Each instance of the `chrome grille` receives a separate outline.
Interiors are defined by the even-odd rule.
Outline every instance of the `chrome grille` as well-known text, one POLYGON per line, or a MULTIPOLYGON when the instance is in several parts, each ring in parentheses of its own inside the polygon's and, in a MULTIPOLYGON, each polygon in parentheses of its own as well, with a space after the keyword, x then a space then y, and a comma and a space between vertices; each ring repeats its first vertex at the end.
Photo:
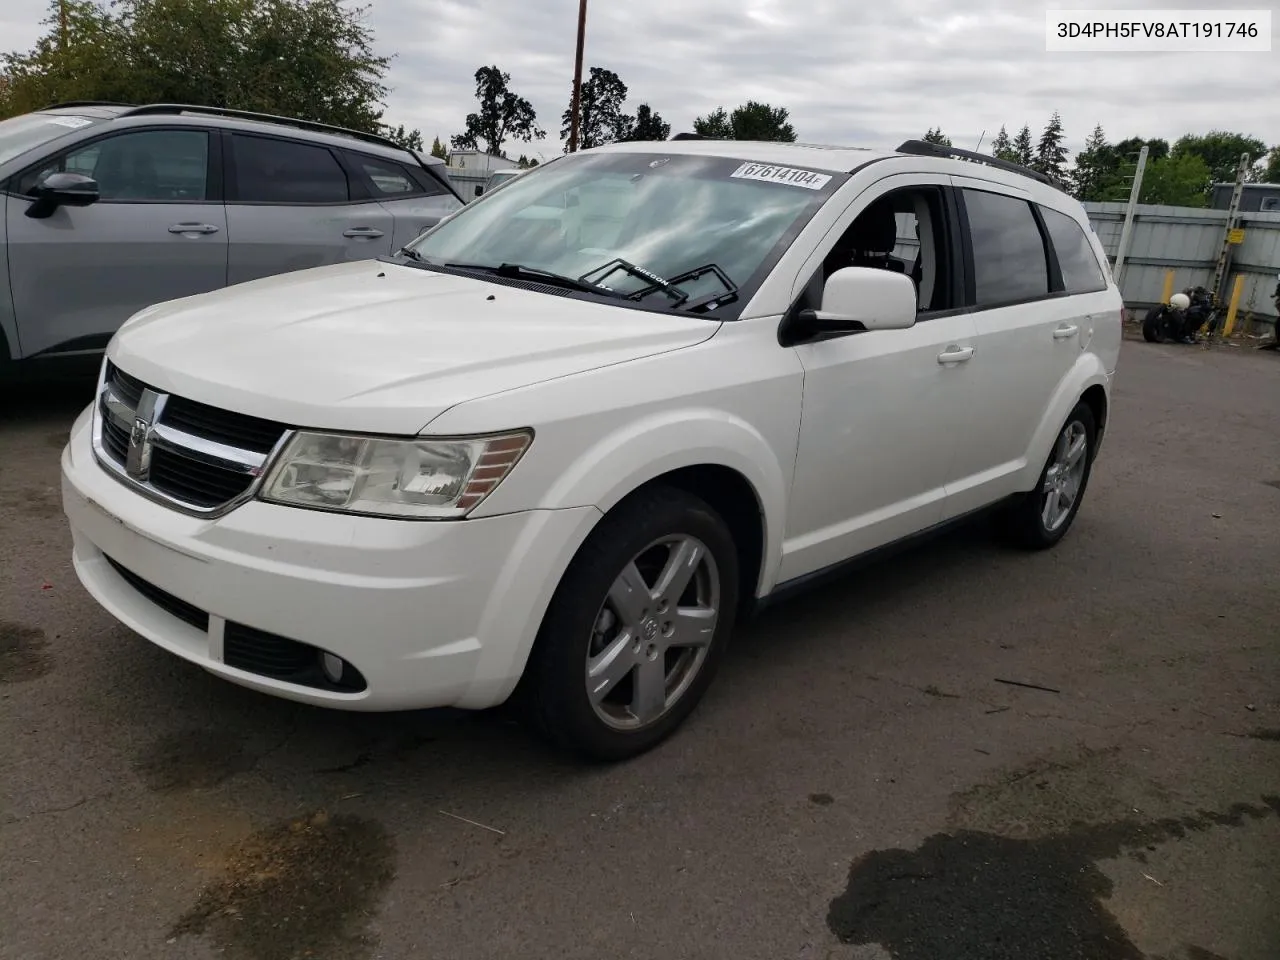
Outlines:
POLYGON ((100 462, 114 476, 144 493, 179 510, 198 515, 218 515, 249 499, 259 482, 268 461, 289 431, 283 424, 216 408, 182 397, 168 395, 127 374, 106 362, 95 409, 94 446, 100 462))

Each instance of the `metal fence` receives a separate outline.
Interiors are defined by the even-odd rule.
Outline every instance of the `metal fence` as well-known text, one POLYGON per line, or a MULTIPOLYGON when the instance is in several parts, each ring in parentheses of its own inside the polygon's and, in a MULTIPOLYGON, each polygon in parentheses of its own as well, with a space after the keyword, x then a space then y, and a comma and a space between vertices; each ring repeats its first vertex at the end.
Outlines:
MULTIPOLYGON (((1228 211, 1222 210, 1139 204, 1136 209, 1122 283, 1122 293, 1128 307, 1142 309, 1161 303, 1167 271, 1174 270, 1174 291, 1197 285, 1211 286, 1226 227, 1228 211)), ((1238 225, 1244 229, 1244 241, 1234 249, 1228 276, 1244 276, 1237 328, 1252 320, 1256 331, 1276 323, 1276 309, 1272 297, 1280 270, 1280 212, 1253 212, 1240 214, 1238 225)), ((1108 256, 1115 262, 1127 204, 1117 202, 1088 202, 1083 205, 1108 256)))

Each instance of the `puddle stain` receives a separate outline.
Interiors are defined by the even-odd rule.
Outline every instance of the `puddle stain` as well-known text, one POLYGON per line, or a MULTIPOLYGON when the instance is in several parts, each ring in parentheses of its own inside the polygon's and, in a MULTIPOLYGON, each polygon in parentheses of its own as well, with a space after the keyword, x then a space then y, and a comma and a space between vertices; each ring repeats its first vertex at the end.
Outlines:
POLYGON ((170 793, 214 787, 233 776, 251 770, 256 759, 245 750, 243 741, 223 731, 196 729, 169 734, 156 740, 135 763, 135 768, 151 792, 170 793))
POLYGON ((284 822, 253 835, 229 855, 223 876, 206 887, 195 904, 172 928, 168 936, 208 936, 221 954, 233 960, 298 960, 303 957, 330 960, 362 960, 370 955, 376 942, 367 929, 377 904, 394 876, 392 841, 379 823, 351 815, 328 816, 323 810, 303 819, 284 822))
POLYGON ((1251 739, 1268 742, 1280 742, 1280 729, 1269 729, 1259 728, 1245 735, 1249 739, 1251 739))
POLYGON ((834 799, 832 795, 825 793, 811 793, 809 797, 810 802, 816 805, 823 806, 827 806, 834 803, 834 799))
POLYGON ((48 651, 49 643, 43 630, 7 621, 0 621, 0 684, 27 682, 44 676, 52 671, 54 664, 52 654, 48 651))
POLYGON ((1112 892, 1112 881, 1096 866, 1096 861, 1118 857, 1125 851, 1185 837, 1189 834, 1280 814, 1280 797, 1266 796, 1261 807, 1239 802, 1224 812, 1201 811, 1194 815, 1146 822, 1125 821, 1096 825, 1080 824, 1064 832, 1035 839, 1013 838, 972 830, 935 834, 914 850, 875 850, 851 864, 847 889, 830 903, 827 921, 832 932, 845 944, 879 944, 896 960, 1015 960, 1050 956, 1057 960, 1143 960, 1143 955, 1101 903, 1112 892))

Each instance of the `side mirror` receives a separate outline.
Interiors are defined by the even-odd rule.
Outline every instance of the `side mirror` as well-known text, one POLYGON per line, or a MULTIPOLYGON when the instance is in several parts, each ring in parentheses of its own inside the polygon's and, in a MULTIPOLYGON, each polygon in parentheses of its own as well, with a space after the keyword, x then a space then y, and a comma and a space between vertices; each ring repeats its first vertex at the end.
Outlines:
POLYGON ((484 191, 484 185, 477 185, 474 190, 474 196, 479 197, 483 195, 484 191))
POLYGON ((34 190, 35 198, 26 211, 27 216, 38 219, 49 217, 60 206, 74 206, 81 207, 91 205, 100 199, 99 185, 93 178, 80 174, 65 172, 56 172, 49 175, 37 184, 34 190))
POLYGON ((825 283, 821 310, 804 312, 812 316, 803 318, 815 332, 852 332, 907 329, 915 325, 917 313, 917 294, 914 282, 908 276, 881 269, 864 267, 848 267, 837 270, 825 283))

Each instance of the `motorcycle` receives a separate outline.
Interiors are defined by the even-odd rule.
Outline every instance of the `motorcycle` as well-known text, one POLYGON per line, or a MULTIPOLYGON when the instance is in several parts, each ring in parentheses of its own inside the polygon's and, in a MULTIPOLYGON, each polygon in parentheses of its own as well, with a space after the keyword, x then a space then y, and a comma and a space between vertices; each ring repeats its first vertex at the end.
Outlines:
POLYGON ((1195 286, 1173 295, 1168 303, 1149 311, 1143 323, 1143 334, 1145 341, 1154 343, 1173 342, 1195 344, 1197 331, 1206 325, 1210 334, 1216 331, 1218 320, 1218 313, 1214 295, 1204 286, 1195 286))

